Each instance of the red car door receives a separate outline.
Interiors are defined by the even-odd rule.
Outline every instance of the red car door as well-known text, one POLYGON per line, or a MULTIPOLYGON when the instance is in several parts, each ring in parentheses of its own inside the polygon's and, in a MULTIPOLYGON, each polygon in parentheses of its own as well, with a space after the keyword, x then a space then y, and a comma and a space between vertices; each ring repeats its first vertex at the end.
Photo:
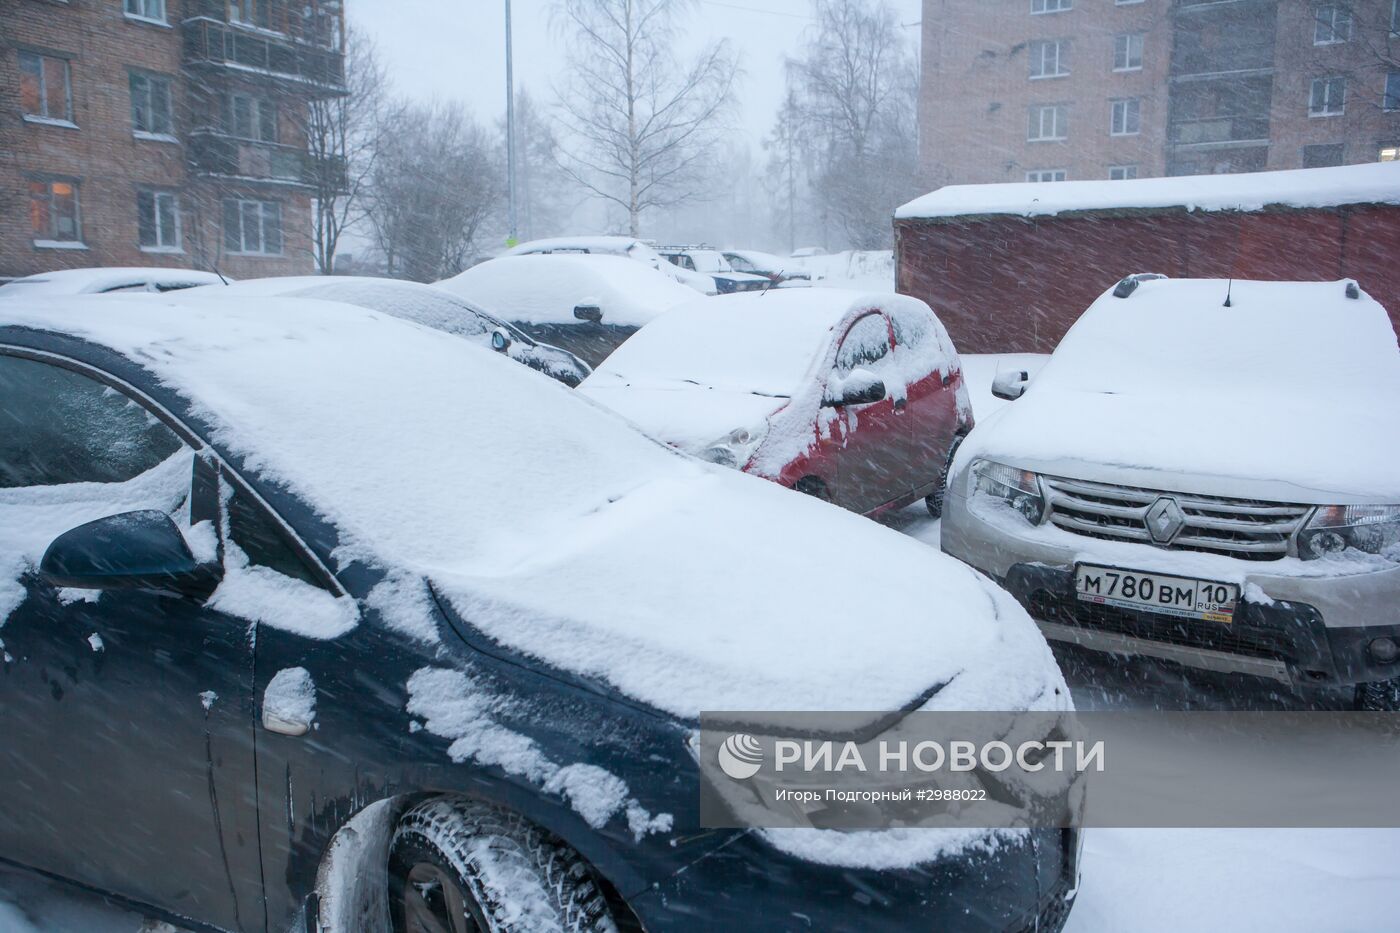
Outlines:
POLYGON ((910 445, 908 487, 911 491, 940 482, 952 441, 960 426, 956 399, 961 373, 957 356, 941 325, 930 310, 920 307, 900 307, 890 313, 895 341, 895 358, 907 384, 906 418, 904 424, 910 432, 910 445))
POLYGON ((836 488, 832 497, 837 504, 863 514, 906 492, 907 463, 911 433, 907 428, 902 386, 895 368, 889 323, 882 313, 873 312, 857 319, 841 338, 832 371, 827 376, 827 396, 839 395, 839 387, 857 369, 867 370, 887 382, 885 398, 866 403, 835 406, 836 421, 832 428, 832 452, 835 463, 836 488))

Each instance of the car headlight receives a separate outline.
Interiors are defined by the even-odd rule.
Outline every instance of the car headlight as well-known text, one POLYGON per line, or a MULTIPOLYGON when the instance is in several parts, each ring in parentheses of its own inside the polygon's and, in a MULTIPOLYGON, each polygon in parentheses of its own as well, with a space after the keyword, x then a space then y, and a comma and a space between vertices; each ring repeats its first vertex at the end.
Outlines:
POLYGON ((1319 507, 1312 517, 1299 533, 1298 546, 1299 556, 1306 560, 1341 556, 1349 549, 1380 555, 1400 562, 1400 505, 1337 505, 1319 507))
POLYGON ((1033 472, 1016 468, 992 460, 977 460, 972 465, 971 495, 982 495, 1004 502, 1034 526, 1040 524, 1045 512, 1045 501, 1041 489, 1038 475, 1033 472))
POLYGON ((735 468, 741 468, 746 465, 761 442, 766 431, 766 426, 755 430, 743 428, 736 429, 705 446, 698 454, 701 458, 720 465, 735 468))

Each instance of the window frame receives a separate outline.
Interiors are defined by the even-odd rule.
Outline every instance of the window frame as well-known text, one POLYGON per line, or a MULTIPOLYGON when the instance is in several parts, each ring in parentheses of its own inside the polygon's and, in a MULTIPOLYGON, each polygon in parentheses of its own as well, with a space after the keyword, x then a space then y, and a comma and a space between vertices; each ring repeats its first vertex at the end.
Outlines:
POLYGON ((230 197, 222 200, 220 221, 222 241, 226 255, 277 258, 285 255, 285 230, 283 224, 282 202, 240 197, 230 197), (253 205, 257 206, 259 249, 247 250, 247 209, 253 205), (238 204, 237 214, 239 221, 239 249, 231 249, 228 245, 229 239, 228 235, 229 205, 238 204), (275 252, 267 249, 268 207, 275 207, 278 248, 275 252))
POLYGON ((123 0, 123 14, 126 19, 139 22, 169 27, 169 13, 166 0, 123 0), (160 13, 158 17, 145 12, 133 12, 130 8, 133 4, 143 7, 153 4, 158 5, 160 13))
POLYGON ((1067 64, 1068 39, 1036 39, 1029 42, 1028 47, 1031 58, 1029 80, 1046 80, 1070 76, 1070 71, 1067 64), (1049 72, 1045 71, 1046 59, 1046 50, 1054 48, 1054 71, 1049 72))
POLYGON ((35 217, 33 210, 34 194, 32 186, 40 184, 46 187, 45 209, 49 222, 47 236, 31 235, 33 247, 43 249, 87 249, 83 234, 83 220, 81 198, 82 179, 67 176, 47 175, 25 175, 25 181, 29 190, 28 195, 32 234, 36 234, 33 224, 35 217), (55 194, 52 187, 57 184, 66 184, 72 188, 74 238, 64 239, 58 235, 55 219, 57 215, 53 208, 55 194))
POLYGON ((324 588, 337 598, 346 597, 350 594, 336 576, 295 530, 221 455, 167 408, 148 394, 125 380, 85 362, 59 353, 0 342, 0 356, 10 356, 48 364, 84 375, 107 386, 141 407, 171 430, 182 442, 193 450, 197 461, 208 463, 217 470, 218 475, 235 487, 235 493, 245 495, 263 511, 281 530, 301 558, 309 564, 323 580, 324 588))
POLYGON ((276 144, 279 140, 280 109, 272 98, 237 90, 229 90, 221 95, 220 110, 221 132, 230 137, 250 142, 276 144), (241 100, 248 103, 249 128, 256 135, 247 135, 239 132, 238 105, 241 100), (263 136, 265 125, 270 129, 270 135, 263 136))
POLYGON ((1310 84, 1310 88, 1308 112, 1310 118, 1324 118, 1344 115, 1347 95, 1347 81, 1345 75, 1330 75, 1313 78, 1310 84), (1341 99, 1336 109, 1331 109, 1333 105, 1331 89, 1334 83, 1340 83, 1341 91, 1341 99), (1323 109, 1318 109, 1317 104, 1318 100, 1317 92, 1320 85, 1323 89, 1323 109))
POLYGON ((888 317, 880 309, 872 309, 853 320, 836 343, 831 367, 828 376, 828 385, 833 376, 839 379, 845 379, 857 368, 865 367, 871 369, 893 359, 896 345, 893 335, 892 326, 888 317), (867 320, 873 318, 884 324, 884 329, 886 352, 876 360, 856 362, 848 369, 843 369, 842 354, 847 342, 855 331, 867 320))
POLYGON ((1063 103, 1053 104, 1031 104, 1028 108, 1028 123, 1027 142, 1059 142, 1068 140, 1068 105, 1063 103), (1045 116, 1047 112, 1052 113, 1053 135, 1043 135, 1045 128, 1045 116), (1032 135, 1032 129, 1036 130, 1040 135, 1032 135))
POLYGON ((77 128, 74 118, 74 106, 71 57, 50 51, 21 47, 16 50, 19 78, 21 116, 25 122, 72 128, 77 128), (49 61, 61 63, 63 68, 65 115, 55 116, 47 112, 49 105, 49 74, 46 65, 49 61), (23 89, 23 84, 26 73, 25 66, 26 57, 38 62, 39 102, 43 112, 31 113, 25 109, 23 89))
MULTIPOLYGON (((134 68, 128 71, 132 133, 135 138, 159 141, 178 142, 175 131, 174 104, 175 81, 171 75, 134 68), (154 86, 159 83, 165 86, 164 96, 165 110, 163 115, 167 130, 140 127, 138 121, 138 81, 142 83, 145 111, 148 116, 159 114, 153 105, 154 95, 154 86)), ((148 120, 153 126, 155 121, 148 120)))
POLYGON ((1312 9, 1314 26, 1313 46, 1322 46, 1343 44, 1351 40, 1354 23, 1352 12, 1344 4, 1328 3, 1316 6, 1312 9), (1338 27, 1339 21, 1345 24, 1345 36, 1338 37, 1338 27), (1324 27, 1329 38, 1321 37, 1324 27), (1324 11, 1329 14, 1327 20, 1323 20, 1324 11))
MULTIPOLYGON (((1387 113, 1400 112, 1400 70, 1387 73, 1382 96, 1382 110, 1387 113)), ((1395 1, 1400 5, 1400 0, 1395 1)))
POLYGON ((1038 170, 1028 170, 1026 173, 1026 183, 1050 183, 1063 182, 1068 180, 1068 174, 1067 169, 1040 169, 1038 170), (1042 177, 1047 175, 1053 177, 1042 177))
POLYGON ((1141 98, 1133 97, 1114 99, 1110 101, 1110 137, 1126 137, 1137 136, 1141 134, 1141 98), (1119 120, 1120 106, 1122 110, 1122 129, 1119 128, 1119 120), (1135 123, 1130 130, 1129 125, 1135 123))
POLYGON ((152 253, 179 254, 183 253, 182 221, 178 191, 172 189, 143 187, 137 190, 138 248, 143 252, 152 253), (143 197, 150 197, 152 207, 152 227, 156 233, 156 243, 148 244, 141 242, 142 221, 141 217, 143 197), (161 221, 160 200, 169 199, 173 226, 173 243, 164 243, 163 228, 161 221))
POLYGON ((1071 11, 1073 7, 1073 0, 1031 0, 1031 15, 1044 15, 1071 11))
POLYGON ((1114 36, 1114 58, 1112 72, 1117 73, 1129 73, 1143 70, 1143 61, 1145 53, 1145 33, 1122 33, 1114 36), (1120 42, 1124 42, 1123 57, 1124 65, 1119 63, 1120 42), (1137 46, 1137 59, 1134 65, 1132 56, 1134 40, 1137 46))
POLYGON ((1139 176, 1139 166, 1136 164, 1123 164, 1109 166, 1109 180, 1114 181, 1133 180, 1137 180, 1139 176), (1116 176, 1115 177, 1115 173, 1120 173, 1116 176))

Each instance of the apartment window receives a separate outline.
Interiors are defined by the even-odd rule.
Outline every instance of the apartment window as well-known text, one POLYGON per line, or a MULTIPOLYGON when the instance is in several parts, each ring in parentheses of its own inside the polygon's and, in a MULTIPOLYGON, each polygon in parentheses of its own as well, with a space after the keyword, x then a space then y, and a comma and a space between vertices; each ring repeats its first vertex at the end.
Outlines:
POLYGON ((1326 4, 1316 8, 1314 12, 1315 23, 1314 32, 1314 45, 1320 45, 1347 42, 1351 38, 1352 16, 1351 12, 1347 7, 1337 4, 1326 4))
POLYGON ((1142 70, 1144 36, 1140 34, 1126 34, 1115 37, 1114 65, 1112 70, 1119 72, 1142 70))
POLYGON ((1066 180, 1067 176, 1067 170, 1035 170, 1026 172, 1026 181, 1038 183, 1043 182, 1061 182, 1066 180))
POLYGON ((166 23, 166 15, 165 0, 124 0, 124 12, 129 17, 162 23, 166 23))
POLYGON ((81 222, 77 182, 68 180, 29 180, 29 186, 31 227, 35 245, 61 247, 81 246, 81 222))
POLYGON ((1378 155, 1378 161, 1383 162, 1387 162, 1400 161, 1400 144, 1394 145, 1384 145, 1380 147, 1378 155))
POLYGON ((1038 40, 1030 42, 1030 75, 1032 79, 1057 77, 1068 75, 1068 40, 1038 40))
POLYGON ((1136 135, 1140 133, 1140 101, 1136 99, 1125 99, 1111 102, 1111 122, 1110 133, 1114 136, 1136 135))
POLYGON ((1058 105, 1035 105, 1029 108, 1028 141, 1041 141, 1062 140, 1067 138, 1067 106, 1058 105))
POLYGON ((1131 5, 1138 4, 1144 2, 1144 0, 1115 0, 1115 5, 1131 5))
POLYGON ((1040 14, 1060 12, 1072 9, 1072 0, 1031 0, 1031 10, 1032 14, 1040 14))
POLYGON ((1342 75, 1313 79, 1311 87, 1309 114, 1315 117, 1340 115, 1344 113, 1346 85, 1346 79, 1342 75))
POLYGON ((1134 165, 1121 165, 1109 167, 1109 180, 1130 180, 1138 178, 1138 166, 1134 165))
POLYGON ((1392 34, 1400 35, 1400 0, 1393 0, 1390 22, 1390 29, 1392 34))
POLYGON ((1384 95, 1383 106, 1386 111, 1400 111, 1400 72, 1392 72, 1387 75, 1384 95))
POLYGON ((137 193, 137 205, 139 244, 142 250, 156 252, 178 252, 181 246, 180 222, 178 197, 174 192, 142 190, 137 193))
POLYGON ((158 75, 132 71, 129 76, 132 127, 137 135, 172 137, 174 133, 172 110, 172 82, 170 78, 158 75))
POLYGON ((223 201, 223 229, 225 249, 231 253, 261 255, 281 255, 283 246, 281 208, 279 203, 240 199, 231 199, 223 201))
POLYGON ((1302 154, 1303 168, 1309 168, 1339 166, 1343 164, 1344 158, 1344 144, 1336 144, 1310 145, 1303 147, 1302 154))
POLYGON ((275 104, 270 100, 240 93, 229 93, 223 98, 223 128, 227 134, 241 138, 275 143, 277 136, 277 112, 275 104))
POLYGON ((229 0, 229 13, 232 21, 267 29, 272 28, 271 12, 272 0, 229 0))
POLYGON ((73 120, 70 63, 64 58, 22 50, 19 53, 20 77, 20 92, 22 111, 26 119, 37 121, 61 122, 71 124, 73 120))

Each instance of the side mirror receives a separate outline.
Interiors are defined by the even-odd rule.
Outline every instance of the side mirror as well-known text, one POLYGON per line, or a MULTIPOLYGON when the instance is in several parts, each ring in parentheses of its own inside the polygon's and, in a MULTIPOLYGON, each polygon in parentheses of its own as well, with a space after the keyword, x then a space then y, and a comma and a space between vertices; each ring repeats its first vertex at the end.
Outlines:
POLYGON ((827 394, 822 403, 823 407, 834 407, 872 403, 883 400, 887 395, 885 382, 868 370, 858 368, 854 370, 844 379, 828 385, 827 394))
POLYGON ((603 316, 601 308, 596 304, 580 304, 575 306, 573 311, 574 317, 580 320, 596 323, 600 322, 603 316))
POLYGON ((215 590, 222 576, 219 564, 200 564, 194 557, 182 534, 168 515, 155 509, 108 516, 70 529, 52 542, 40 560, 40 574, 46 582, 56 586, 90 589, 141 589, 160 593, 205 599, 215 590))
POLYGON ((491 335, 491 345, 493 350, 504 353, 511 346, 512 342, 511 338, 507 332, 502 328, 496 328, 491 335))
POLYGON ((991 388, 992 395, 998 398, 1006 400, 1014 400, 1022 396, 1025 392, 1029 382, 1029 373, 1025 371, 1009 371, 998 373, 994 378, 991 388))

